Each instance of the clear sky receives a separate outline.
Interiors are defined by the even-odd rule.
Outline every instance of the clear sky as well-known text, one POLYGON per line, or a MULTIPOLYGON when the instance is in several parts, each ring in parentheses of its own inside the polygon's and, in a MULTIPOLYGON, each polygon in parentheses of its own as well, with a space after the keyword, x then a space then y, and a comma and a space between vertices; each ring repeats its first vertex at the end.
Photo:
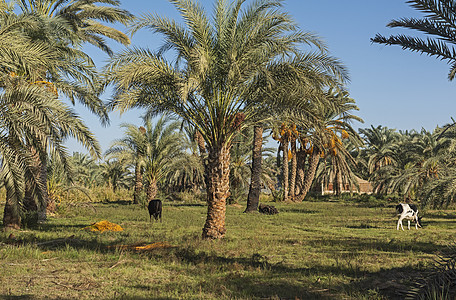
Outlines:
MULTIPOLYGON (((380 125, 400 130, 421 129, 433 130, 437 126, 442 126, 451 122, 451 117, 456 116, 456 103, 455 99, 456 81, 451 82, 446 78, 450 67, 447 63, 434 58, 404 50, 397 46, 385 46, 371 43, 370 39, 377 33, 387 36, 400 32, 410 35, 417 35, 413 30, 400 30, 387 28, 386 24, 393 19, 404 17, 421 17, 421 13, 412 8, 402 0, 284 0, 284 10, 292 15, 302 30, 317 34, 325 41, 332 56, 339 58, 347 68, 350 74, 350 83, 346 86, 360 109, 357 113, 366 122, 353 124, 355 128, 363 128, 380 125)), ((140 116, 142 112, 135 109, 120 116, 115 112, 110 115, 111 125, 107 127, 101 126, 98 120, 81 105, 75 105, 75 109, 99 140, 104 152, 113 140, 122 137, 123 132, 119 127, 119 123, 141 124, 140 116)), ((136 15, 150 12, 176 19, 180 18, 175 8, 166 0, 123 0, 121 6, 136 15)), ((135 34, 132 39, 132 46, 147 47, 153 50, 162 45, 161 36, 144 29, 135 34)), ((108 58, 100 51, 90 46, 85 48, 95 60, 98 67, 102 67, 108 58)), ((66 143, 70 152, 77 151, 87 152, 72 139, 66 143)), ((210 13, 213 7, 214 0, 199 0, 210 13)), ((111 43, 113 50, 123 48, 111 43)), ((102 98, 107 101, 110 96, 107 92, 102 98)))

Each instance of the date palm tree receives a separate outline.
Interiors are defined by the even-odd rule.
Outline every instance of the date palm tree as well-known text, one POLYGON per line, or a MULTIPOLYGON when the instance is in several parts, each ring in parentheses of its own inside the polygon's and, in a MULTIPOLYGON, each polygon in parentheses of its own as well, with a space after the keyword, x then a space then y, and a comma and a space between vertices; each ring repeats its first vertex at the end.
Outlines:
POLYGON ((268 77, 260 75, 267 73, 270 68, 286 55, 292 56, 297 53, 297 46, 303 43, 321 45, 320 41, 310 34, 299 31, 291 17, 280 10, 281 0, 262 0, 254 2, 243 9, 246 0, 237 0, 229 4, 224 0, 216 0, 212 19, 208 16, 203 8, 194 1, 174 0, 172 2, 179 11, 185 21, 183 26, 176 21, 154 15, 145 15, 132 25, 133 32, 146 27, 165 36, 164 46, 156 53, 141 49, 129 49, 115 56, 107 66, 108 82, 113 83, 115 87, 115 99, 111 105, 122 110, 135 106, 148 108, 152 113, 169 111, 179 116, 197 129, 204 139, 207 152, 207 157, 205 165, 208 211, 202 237, 211 239, 224 237, 226 231, 225 224, 226 199, 229 195, 229 181, 230 149, 233 138, 259 116, 260 112, 257 105, 261 100, 252 95, 252 86, 258 86, 258 80, 268 77), (170 49, 176 51, 176 63, 168 62, 161 54, 170 49))
POLYGON ((18 228, 20 224, 20 208, 24 202, 25 187, 32 189, 35 203, 47 203, 42 200, 43 194, 41 193, 43 181, 37 175, 34 155, 41 157, 46 157, 48 151, 62 162, 68 173, 69 167, 67 159, 68 154, 62 143, 68 137, 74 137, 84 145, 95 156, 99 155, 100 149, 94 137, 75 113, 70 110, 67 106, 60 102, 56 96, 51 97, 48 92, 40 86, 31 85, 21 77, 8 75, 2 75, 2 91, 0 95, 0 124, 1 132, 0 141, 1 172, 0 176, 5 185, 7 192, 7 198, 3 221, 5 228, 18 228), (35 152, 31 153, 29 148, 32 144, 35 152))
POLYGON ((187 124, 182 123, 179 131, 180 133, 179 138, 180 136, 181 151, 178 156, 174 157, 171 163, 168 167, 168 173, 163 182, 163 187, 165 192, 176 192, 191 191, 196 194, 200 193, 204 186, 204 168, 201 157, 201 153, 204 153, 204 140, 198 142, 198 136, 196 130, 187 124))
POLYGON ((379 34, 370 40, 375 43, 390 45, 399 45, 404 49, 425 54, 436 57, 442 60, 446 60, 451 65, 448 77, 452 81, 456 74, 456 52, 453 45, 456 41, 456 8, 453 0, 409 0, 408 2, 413 8, 426 14, 426 16, 420 19, 414 18, 403 18, 396 20, 392 20, 387 26, 393 28, 399 27, 415 30, 431 36, 426 39, 403 35, 393 35, 387 38, 379 34))
POLYGON ((351 125, 353 121, 364 122, 361 118, 352 113, 358 110, 354 100, 350 98, 348 92, 338 89, 329 89, 325 94, 325 98, 329 100, 326 104, 315 102, 313 109, 313 113, 310 118, 304 119, 300 125, 302 131, 300 140, 301 146, 301 151, 306 151, 306 154, 299 163, 299 167, 302 171, 306 157, 308 161, 307 171, 302 173, 297 184, 299 191, 294 200, 297 201, 303 201, 310 189, 316 175, 317 169, 321 158, 329 157, 332 168, 329 170, 338 176, 333 177, 340 184, 344 181, 350 181, 351 170, 348 163, 353 159, 342 141, 344 139, 348 139, 358 146, 362 145, 361 139, 351 125))
POLYGON ((380 125, 376 127, 371 126, 371 128, 361 129, 359 131, 366 143, 366 150, 364 155, 368 158, 367 166, 370 176, 369 180, 374 183, 376 193, 386 192, 391 178, 389 175, 393 174, 393 170, 398 162, 400 149, 399 145, 401 138, 401 134, 392 129, 380 125), (388 175, 387 178, 383 175, 388 175))
POLYGON ((125 25, 135 17, 126 10, 119 8, 120 1, 116 0, 35 0, 31 1, 25 0, 14 0, 24 14, 32 14, 47 18, 49 29, 55 29, 45 34, 52 35, 56 38, 72 45, 77 46, 83 43, 90 43, 110 55, 113 53, 111 49, 105 41, 106 37, 111 39, 124 45, 130 45, 130 39, 122 32, 105 24, 121 23, 125 25), (99 4, 109 4, 107 5, 97 5, 99 4))
POLYGON ((1 146, 0 154, 1 162, 1 179, 5 184, 7 191, 7 200, 4 213, 4 226, 8 228, 18 228, 20 224, 20 215, 24 202, 25 185, 34 191, 34 201, 42 199, 44 195, 39 191, 44 189, 44 185, 37 175, 32 158, 37 156, 45 157, 46 151, 54 152, 66 166, 66 151, 62 144, 66 137, 73 136, 83 144, 95 156, 99 154, 99 146, 79 117, 65 105, 57 101, 57 96, 52 85, 39 82, 39 75, 35 70, 48 69, 64 64, 59 62, 62 54, 58 49, 39 41, 32 41, 29 36, 24 33, 24 28, 30 30, 39 30, 41 23, 34 16, 14 14, 11 6, 7 5, 5 1, 0 1, 0 79, 1 146), (34 156, 30 151, 30 146, 35 147, 34 156))
POLYGON ((121 124, 121 128, 125 128, 124 137, 118 140, 114 141, 113 145, 107 150, 105 154, 108 155, 115 153, 123 153, 128 157, 128 161, 134 166, 135 178, 133 204, 139 204, 140 195, 143 189, 143 176, 145 163, 147 143, 146 136, 146 130, 143 126, 138 127, 132 124, 121 124))
MULTIPOLYGON (((95 66, 92 60, 87 54, 80 50, 80 46, 84 43, 91 43, 107 53, 113 54, 103 38, 107 37, 126 45, 130 43, 128 37, 120 31, 98 22, 111 23, 119 22, 125 24, 134 17, 125 10, 117 8, 120 2, 112 0, 90 0, 86 1, 54 0, 38 0, 34 1, 17 0, 13 1, 21 12, 20 16, 32 17, 40 25, 36 27, 23 27, 22 30, 33 43, 44 43, 59 54, 50 66, 43 65, 33 70, 37 79, 31 83, 52 86, 52 90, 60 96, 65 96, 74 104, 76 100, 80 102, 99 117, 104 124, 109 120, 104 104, 99 98, 100 86, 95 66), (112 6, 99 6, 98 3, 108 4, 112 6)), ((46 167, 47 156, 38 157, 33 145, 29 145, 30 152, 35 153, 36 164, 35 171, 40 173, 42 191, 44 202, 48 201, 45 181, 47 180, 46 167)), ((26 202, 34 203, 34 188, 27 188, 26 195, 26 202)), ((46 220, 46 211, 40 211, 41 220, 46 220)))
POLYGON ((166 175, 173 160, 178 158, 181 152, 181 136, 177 130, 179 127, 179 123, 175 122, 170 123, 170 119, 162 115, 154 125, 150 119, 144 119, 144 126, 138 127, 132 124, 122 124, 121 127, 126 128, 124 137, 113 142, 112 146, 105 153, 107 157, 118 158, 118 161, 122 160, 125 168, 129 165, 133 165, 135 169, 135 192, 134 196, 139 204, 139 197, 140 191, 138 187, 142 188, 143 180, 147 181, 146 191, 147 201, 154 199, 158 190, 158 184, 166 175))
POLYGON ((158 190, 158 185, 166 176, 170 169, 169 168, 173 160, 178 158, 182 152, 181 135, 178 130, 180 123, 175 121, 170 123, 170 119, 165 116, 163 116, 153 125, 151 121, 147 120, 144 125, 145 126, 146 144, 144 173, 144 177, 147 182, 146 196, 148 202, 152 200, 156 197, 158 190))

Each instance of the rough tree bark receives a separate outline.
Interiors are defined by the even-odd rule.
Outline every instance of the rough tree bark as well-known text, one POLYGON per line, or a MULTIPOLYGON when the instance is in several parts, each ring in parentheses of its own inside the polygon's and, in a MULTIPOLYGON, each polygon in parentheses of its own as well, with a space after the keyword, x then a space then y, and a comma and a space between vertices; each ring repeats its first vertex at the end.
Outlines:
POLYGON ((295 197, 296 201, 303 201, 310 189, 315 176, 316 171, 320 160, 320 151, 318 148, 314 147, 313 151, 310 158, 309 165, 307 172, 306 171, 303 187, 301 193, 297 196, 295 197))
POLYGON ((297 157, 296 144, 296 140, 292 141, 291 142, 291 152, 292 156, 291 161, 290 183, 289 194, 291 199, 294 200, 295 195, 295 191, 297 172, 297 157))
POLYGON ((143 177, 142 170, 141 170, 139 158, 138 159, 137 163, 136 161, 135 170, 135 181, 134 194, 134 198, 133 202, 134 204, 138 204, 139 202, 140 194, 143 188, 143 177))
POLYGON ((253 152, 252 159, 251 180, 249 192, 247 202, 247 206, 244 212, 258 212, 259 199, 261 190, 261 179, 260 179, 262 171, 262 154, 263 132, 263 126, 254 126, 253 152))
POLYGON ((283 158, 283 164, 282 168, 283 172, 283 185, 284 199, 282 200, 286 201, 288 200, 289 182, 289 176, 288 157, 288 141, 284 141, 282 144, 283 158))
POLYGON ((208 149, 208 158, 206 167, 207 181, 206 187, 207 193, 207 202, 208 206, 207 217, 202 234, 202 239, 215 239, 222 238, 226 232, 225 224, 226 204, 226 200, 229 195, 229 177, 230 145, 223 145, 223 146, 211 148, 208 149))
POLYGON ((157 194, 158 189, 157 187, 157 183, 155 179, 152 180, 151 179, 147 187, 146 193, 147 197, 147 201, 149 202, 155 198, 157 194))
POLYGON ((4 230, 7 231, 12 229, 16 229, 16 230, 20 229, 21 223, 21 218, 18 211, 17 206, 13 205, 12 200, 13 202, 13 198, 9 191, 7 189, 6 194, 6 202, 4 210, 3 221, 4 230))
POLYGON ((301 149, 302 150, 297 151, 296 155, 297 159, 296 183, 295 192, 295 196, 300 194, 303 188, 305 175, 305 164, 307 156, 307 155, 306 151, 301 149))

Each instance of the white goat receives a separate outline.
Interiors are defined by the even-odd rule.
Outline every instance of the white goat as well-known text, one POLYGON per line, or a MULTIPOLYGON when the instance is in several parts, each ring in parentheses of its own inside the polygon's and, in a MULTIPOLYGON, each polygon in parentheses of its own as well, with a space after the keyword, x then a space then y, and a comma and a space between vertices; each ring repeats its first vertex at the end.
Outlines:
POLYGON ((397 225, 397 229, 398 231, 400 226, 404 231, 402 220, 406 219, 408 222, 408 228, 410 231, 410 220, 414 220, 416 224, 415 225, 416 229, 421 228, 421 217, 418 217, 418 209, 416 205, 412 204, 405 204, 401 203, 396 206, 396 210, 399 217, 399 219, 397 225))

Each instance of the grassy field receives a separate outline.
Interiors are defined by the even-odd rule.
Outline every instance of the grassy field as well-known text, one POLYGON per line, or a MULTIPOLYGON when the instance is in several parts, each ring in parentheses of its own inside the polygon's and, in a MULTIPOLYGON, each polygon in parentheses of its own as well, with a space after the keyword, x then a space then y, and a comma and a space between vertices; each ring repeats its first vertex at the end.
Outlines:
POLYGON ((104 203, 66 207, 44 225, 10 233, 0 233, 0 298, 5 299, 249 299, 404 299, 403 291, 408 289, 414 280, 433 265, 433 260, 454 241, 456 225, 456 210, 425 211, 423 220, 424 228, 419 230, 396 231, 396 218, 393 203, 374 207, 346 202, 306 202, 298 204, 273 203, 280 211, 279 215, 243 214, 244 205, 230 205, 227 209, 227 233, 225 239, 217 241, 204 241, 199 238, 206 216, 206 206, 198 203, 189 204, 164 202, 163 223, 150 223, 147 211, 143 208, 125 203, 104 203), (124 232, 91 232, 82 228, 103 219, 123 226, 124 232), (120 245, 139 245, 157 243, 156 248, 143 251, 124 249, 120 245))

